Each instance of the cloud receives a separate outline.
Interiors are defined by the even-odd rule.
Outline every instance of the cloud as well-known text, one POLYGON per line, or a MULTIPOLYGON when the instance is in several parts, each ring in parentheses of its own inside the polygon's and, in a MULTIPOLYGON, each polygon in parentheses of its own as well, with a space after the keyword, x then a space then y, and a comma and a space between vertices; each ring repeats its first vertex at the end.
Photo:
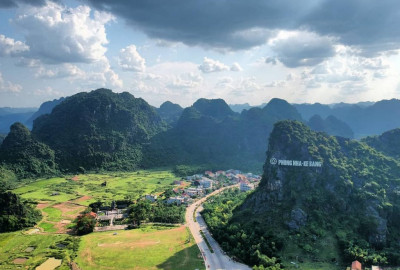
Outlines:
POLYGON ((95 88, 101 86, 101 87, 116 88, 123 88, 123 81, 120 79, 118 74, 112 69, 108 60, 106 57, 104 57, 98 61, 94 62, 91 66, 93 71, 86 73, 85 77, 81 77, 81 82, 95 88))
POLYGON ((205 48, 234 50, 245 49, 264 44, 274 30, 298 31, 306 29, 311 32, 315 32, 319 36, 331 36, 337 38, 340 43, 349 46, 357 46, 366 54, 372 55, 381 52, 400 48, 400 21, 398 0, 388 0, 384 1, 374 0, 367 1, 359 0, 316 1, 312 0, 297 1, 285 0, 276 1, 242 0, 219 1, 211 0, 202 0, 184 1, 178 0, 164 1, 148 0, 126 1, 102 0, 87 0, 97 9, 111 12, 117 16, 123 17, 131 27, 141 30, 152 38, 180 42, 190 46, 197 45, 205 48))
POLYGON ((216 88, 220 88, 227 89, 225 88, 232 89, 233 87, 233 79, 230 77, 224 77, 220 78, 217 82, 215 86, 216 88))
POLYGON ((265 14, 266 9, 274 8, 275 4, 269 2, 253 1, 246 2, 235 0, 229 2, 209 0, 186 1, 174 0, 169 2, 150 0, 126 1, 126 2, 106 0, 88 0, 96 9, 107 11, 124 18, 128 24, 136 29, 140 29, 152 38, 183 43, 190 46, 199 45, 207 48, 230 49, 234 50, 250 48, 265 43, 269 36, 271 31, 265 26, 269 26, 269 22, 276 25, 274 21, 287 12, 294 11, 299 4, 290 5, 273 14, 265 14))
POLYGON ((255 77, 245 77, 240 79, 233 88, 231 92, 230 91, 230 95, 241 96, 245 96, 251 93, 255 94, 254 93, 259 91, 263 89, 262 88, 258 83, 255 77))
POLYGON ((63 95, 64 94, 60 91, 55 90, 51 87, 46 87, 42 89, 38 89, 34 91, 34 95, 38 96, 55 97, 59 97, 63 95))
POLYGON ((196 74, 191 72, 189 73, 182 74, 174 78, 172 82, 167 85, 167 87, 175 89, 186 89, 195 88, 199 86, 203 81, 203 78, 198 74, 196 74))
POLYGON ((3 77, 1 71, 0 74, 0 92, 7 92, 16 93, 21 92, 22 88, 22 86, 18 84, 15 84, 9 81, 6 81, 3 77))
POLYGON ((243 69, 240 65, 239 63, 235 62, 235 64, 234 62, 230 68, 231 71, 243 71, 243 69))
POLYGON ((79 6, 75 8, 69 8, 53 2, 46 2, 46 6, 36 6, 22 5, 17 10, 16 18, 13 21, 22 31, 25 37, 26 45, 29 46, 29 58, 39 59, 43 62, 52 64, 63 63, 72 63, 77 62, 90 63, 101 60, 107 50, 105 46, 108 42, 106 37, 105 24, 114 19, 113 16, 107 13, 95 11, 93 13, 88 6, 79 6))
POLYGON ((324 85, 333 88, 341 89, 345 92, 353 93, 357 92, 357 88, 364 90, 375 80, 380 80, 389 76, 393 76, 391 71, 392 67, 389 62, 386 56, 382 56, 371 58, 364 57, 359 55, 355 55, 353 49, 346 47, 340 47, 336 49, 340 52, 335 56, 321 63, 310 69, 307 69, 302 72, 301 77, 302 83, 308 88, 318 88, 324 85))
POLYGON ((266 58, 265 59, 265 63, 275 65, 277 64, 277 59, 273 57, 268 57, 266 58))
POLYGON ((279 87, 281 88, 286 86, 286 81, 282 80, 280 81, 273 81, 269 83, 266 84, 265 87, 279 87))
POLYGON ((51 69, 47 69, 42 66, 39 67, 35 75, 36 78, 56 79, 60 78, 73 77, 83 78, 82 77, 86 76, 85 72, 79 68, 75 65, 67 63, 56 67, 52 67, 51 69))
POLYGON ((145 71, 145 59, 138 53, 135 45, 130 45, 125 48, 121 49, 119 54, 118 61, 119 64, 122 68, 123 69, 128 71, 143 72, 145 71))
MULTIPOLYGON (((1 0, 0 3, 0 8, 8 8, 17 7, 22 4, 27 4, 35 6, 42 6, 46 4, 47 0, 1 0)), ((56 2, 60 2, 57 0, 51 0, 49 1, 56 2)))
POLYGON ((211 59, 206 57, 204 57, 203 62, 198 68, 204 73, 208 73, 224 71, 228 71, 230 68, 226 65, 216 60, 211 59))
POLYGON ((19 57, 17 62, 16 63, 17 66, 22 67, 28 67, 32 68, 41 67, 42 65, 40 61, 41 60, 36 59, 21 57, 19 57))
MULTIPOLYGON (((272 49, 276 54, 276 58, 287 67, 295 68, 301 66, 313 66, 322 62, 326 59, 335 55, 334 44, 332 38, 319 36, 315 33, 295 31, 296 32, 282 32, 275 38, 269 42, 272 49)), ((268 57, 266 61, 272 63, 276 62, 268 57)))
POLYGON ((0 56, 17 56, 27 51, 29 51, 29 46, 20 41, 15 41, 14 39, 5 37, 4 35, 0 35, 0 56))

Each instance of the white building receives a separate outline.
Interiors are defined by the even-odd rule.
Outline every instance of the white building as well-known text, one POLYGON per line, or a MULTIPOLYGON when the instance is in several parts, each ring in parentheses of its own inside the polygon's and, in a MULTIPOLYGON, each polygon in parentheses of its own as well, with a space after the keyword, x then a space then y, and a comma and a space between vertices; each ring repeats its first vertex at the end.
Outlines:
POLYGON ((195 196, 199 196, 203 195, 203 189, 201 188, 189 188, 184 190, 186 194, 190 196, 191 197, 195 196))
POLYGON ((244 191, 243 192, 250 190, 253 190, 254 189, 254 185, 249 183, 250 182, 245 181, 241 181, 239 187, 240 191, 244 191))
POLYGON ((202 187, 206 189, 208 188, 212 188, 213 182, 213 180, 203 177, 199 182, 202 187))

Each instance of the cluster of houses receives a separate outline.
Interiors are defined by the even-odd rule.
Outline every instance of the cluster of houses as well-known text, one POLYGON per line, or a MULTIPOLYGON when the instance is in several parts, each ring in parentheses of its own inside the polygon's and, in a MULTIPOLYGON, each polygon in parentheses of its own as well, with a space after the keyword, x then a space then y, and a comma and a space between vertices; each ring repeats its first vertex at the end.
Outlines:
MULTIPOLYGON (((225 171, 218 171, 214 172, 210 171, 205 171, 204 174, 197 174, 190 176, 188 176, 184 179, 174 181, 173 195, 163 199, 166 204, 185 205, 190 205, 196 198, 200 198, 216 189, 221 187, 235 184, 239 184, 239 189, 244 192, 255 188, 260 183, 261 176, 250 173, 243 173, 238 170, 229 170, 225 171)), ((107 206, 101 207, 97 213, 93 213, 95 218, 99 221, 99 225, 104 224, 101 226, 111 226, 115 224, 115 222, 122 220, 127 217, 127 204, 120 205, 113 201, 110 208, 107 206)), ((146 194, 143 199, 147 200, 153 203, 156 202, 161 194, 146 194)))
MULTIPOLYGON (((203 174, 197 174, 184 178, 187 182, 179 180, 174 181, 175 188, 173 190, 176 196, 171 196, 164 201, 168 204, 187 205, 193 202, 194 198, 202 197, 213 190, 223 186, 235 184, 239 184, 240 191, 246 191, 254 189, 258 185, 261 178, 261 176, 250 173, 245 174, 238 170, 229 170, 225 171, 216 171, 215 173, 211 171, 207 171, 203 174), (186 183, 189 182, 189 186, 187 186, 186 183)), ((157 195, 148 194, 144 198, 153 202, 157 199, 157 195)))
MULTIPOLYGON (((355 260, 357 261, 353 261, 351 267, 347 267, 346 270, 362 270, 363 268, 362 269, 362 265, 359 261, 355 260)), ((370 270, 382 270, 382 268, 378 266, 371 266, 370 270)), ((364 268, 367 269, 369 268, 364 268)))
POLYGON ((261 179, 261 176, 253 174, 254 173, 242 173, 241 171, 237 170, 229 170, 225 171, 218 171, 214 173, 210 171, 205 171, 205 175, 212 179, 216 181, 222 177, 224 178, 224 177, 229 180, 230 184, 239 184, 239 187, 240 191, 246 191, 253 190, 259 183, 261 179))

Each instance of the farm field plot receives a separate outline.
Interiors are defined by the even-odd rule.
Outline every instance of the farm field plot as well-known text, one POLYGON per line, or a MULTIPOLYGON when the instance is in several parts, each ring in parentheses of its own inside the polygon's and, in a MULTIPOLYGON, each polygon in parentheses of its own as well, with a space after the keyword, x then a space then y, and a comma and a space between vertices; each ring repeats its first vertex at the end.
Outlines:
POLYGON ((164 191, 177 177, 169 171, 163 170, 144 170, 135 172, 126 172, 103 174, 87 174, 61 178, 41 179, 16 189, 13 191, 26 199, 59 203, 72 201, 82 205, 87 205, 98 200, 111 202, 112 200, 131 199, 136 199, 147 193, 155 193, 164 191), (79 200, 85 195, 86 200, 79 200))
POLYGON ((20 231, 19 232, 5 233, 0 234, 0 269, 18 269, 20 265, 22 269, 32 269, 46 261, 49 257, 56 256, 63 259, 62 264, 57 270, 65 270, 69 269, 67 264, 71 257, 73 244, 72 237, 65 234, 61 235, 39 234, 27 235, 20 231))
POLYGON ((91 203, 99 200, 110 204, 113 200, 130 199, 134 200, 139 198, 147 193, 158 193, 166 190, 176 178, 171 172, 163 170, 145 170, 134 172, 124 172, 104 174, 91 174, 79 175, 62 178, 40 179, 13 190, 24 199, 34 200, 39 203, 37 208, 41 210, 43 215, 43 219, 39 225, 45 232, 52 233, 66 233, 71 222, 91 203))
POLYGON ((178 269, 182 270, 205 269, 205 267, 198 248, 185 226, 171 228, 164 228, 146 227, 134 230, 110 232, 93 233, 82 237, 81 242, 76 261, 81 268, 87 270, 116 269, 169 269, 174 270, 178 269))

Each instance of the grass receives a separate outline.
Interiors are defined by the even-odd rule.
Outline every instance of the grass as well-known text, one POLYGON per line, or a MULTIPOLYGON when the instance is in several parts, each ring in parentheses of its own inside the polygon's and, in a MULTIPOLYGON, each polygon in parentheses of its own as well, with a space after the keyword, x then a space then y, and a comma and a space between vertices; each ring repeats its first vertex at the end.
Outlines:
MULTIPOLYGON (((99 200, 110 204, 112 200, 128 199, 135 200, 149 193, 160 193, 168 189, 177 177, 169 171, 161 170, 152 170, 148 171, 77 175, 78 181, 71 180, 72 176, 62 178, 40 179, 13 190, 23 198, 44 203, 41 205, 44 218, 38 226, 44 230, 46 234, 25 235, 21 232, 7 233, 0 234, 0 269, 15 269, 14 258, 28 258, 21 268, 34 269, 49 257, 64 257, 63 264, 57 270, 68 270, 67 263, 72 256, 73 250, 60 250, 56 245, 70 236, 66 234, 56 234, 58 223, 65 219, 71 220, 72 216, 76 216, 86 205, 99 200), (29 253, 24 251, 31 245, 36 249, 29 253), (100 185, 106 181, 106 186, 100 185)), ((77 256, 75 260, 81 268, 87 270, 116 269, 183 269, 205 269, 204 263, 198 248, 188 230, 184 226, 171 228, 152 226, 145 226, 141 228, 127 231, 107 232, 94 233, 81 237, 81 242, 77 256)))
POLYGON ((63 250, 57 249, 56 245, 70 236, 66 235, 43 235, 39 234, 31 235, 26 235, 21 232, 13 232, 11 233, 4 233, 0 234, 0 269, 16 269, 17 267, 12 261, 17 258, 27 258, 27 261, 22 266, 27 269, 36 269, 34 268, 47 260, 47 258, 55 255, 64 257, 63 264, 56 270, 66 270, 70 268, 67 265, 68 255, 70 251, 66 249, 63 250), (34 247, 34 250, 30 252, 26 252, 27 247, 34 247))
POLYGON ((340 260, 338 265, 331 260, 334 258, 337 260, 341 258, 340 251, 336 238, 331 234, 327 233, 324 237, 322 237, 317 241, 313 247, 313 253, 308 253, 301 249, 294 243, 298 241, 302 237, 299 235, 294 235, 290 237, 296 238, 292 243, 289 238, 283 251, 281 252, 283 264, 285 267, 285 269, 298 269, 299 266, 301 270, 302 269, 311 270, 311 269, 318 270, 318 269, 335 270, 344 269, 342 263, 340 260), (314 261, 315 257, 318 257, 318 261, 314 261), (296 264, 290 263, 292 262, 296 264))
POLYGON ((161 228, 147 226, 136 230, 118 231, 116 235, 112 232, 93 233, 82 237, 81 245, 79 251, 76 261, 81 268, 87 270, 116 269, 160 269, 171 270, 180 269, 182 270, 205 269, 205 267, 198 248, 188 230, 183 226, 175 228, 161 228))
POLYGON ((61 216, 62 214, 61 210, 51 207, 47 207, 41 210, 47 214, 46 220, 47 219, 48 221, 57 222, 61 220, 61 216))
POLYGON ((70 180, 73 176, 62 178, 41 179, 18 188, 13 191, 24 198, 37 201, 48 201, 54 204, 74 200, 86 195, 92 197, 88 200, 79 202, 78 204, 87 205, 98 200, 108 202, 115 200, 130 199, 137 199, 148 193, 159 193, 170 187, 173 182, 177 177, 169 171, 163 170, 145 170, 134 172, 124 172, 104 174, 92 174, 78 175, 78 181, 70 180), (104 182, 108 182, 106 186, 100 185, 104 182), (59 194, 53 196, 56 191, 59 194))
POLYGON ((44 230, 46 232, 56 232, 57 230, 58 229, 54 228, 54 224, 49 223, 45 222, 41 222, 38 226, 44 230))

